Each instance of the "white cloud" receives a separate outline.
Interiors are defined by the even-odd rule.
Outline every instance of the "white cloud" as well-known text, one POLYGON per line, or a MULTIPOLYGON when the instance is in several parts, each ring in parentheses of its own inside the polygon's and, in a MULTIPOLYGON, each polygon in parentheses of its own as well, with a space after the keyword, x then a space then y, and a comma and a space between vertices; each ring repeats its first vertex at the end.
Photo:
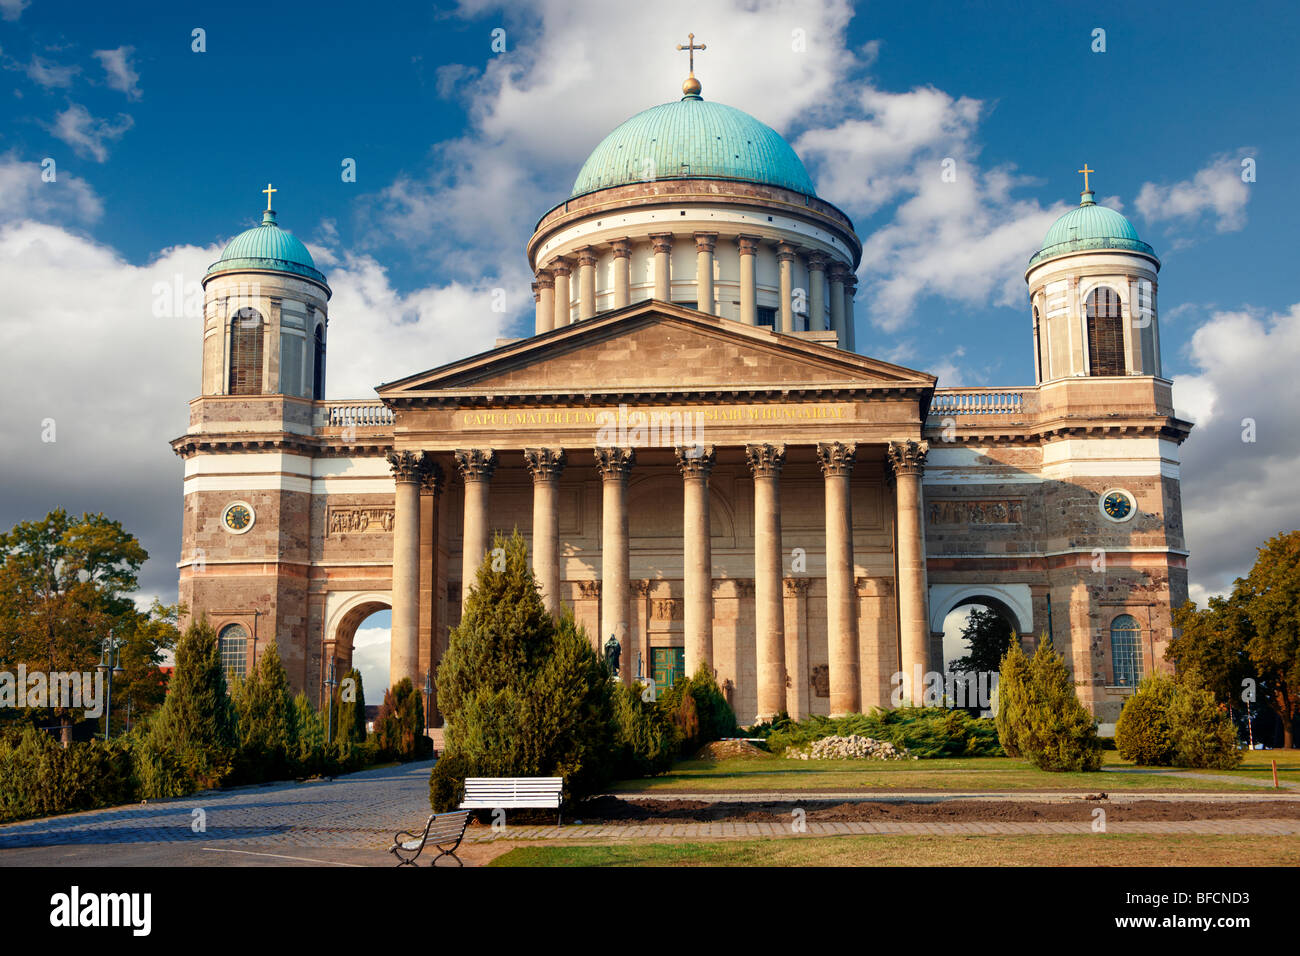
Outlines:
POLYGON ((378 627, 359 627, 354 637, 352 666, 361 672, 361 681, 368 705, 382 703, 384 691, 389 687, 390 667, 390 629, 378 627))
POLYGON ((1135 201, 1138 212, 1151 223, 1170 221, 1192 225, 1207 217, 1213 219, 1217 232, 1237 231, 1244 227, 1246 219, 1245 209, 1250 193, 1250 186, 1242 180, 1242 159, 1254 152, 1244 147, 1235 154, 1222 154, 1214 157, 1190 179, 1163 186, 1148 182, 1143 184, 1135 201))
POLYGON ((84 180, 65 172, 60 172, 55 164, 53 182, 43 179, 45 168, 40 163, 20 161, 14 152, 0 155, 0 222, 24 219, 55 220, 63 222, 90 223, 102 217, 102 203, 84 180))
POLYGON ((95 51, 93 55, 99 60, 106 73, 109 87, 123 93, 131 100, 139 100, 142 94, 138 84, 139 76, 129 59, 135 48, 128 46, 122 46, 115 49, 95 51))
POLYGON ((0 0, 0 18, 6 21, 17 21, 20 17, 23 10, 30 5, 30 0, 0 0))
POLYGON ((106 120, 98 120, 82 105, 74 103, 56 116, 54 124, 49 128, 51 133, 71 146, 78 155, 92 158, 101 163, 106 161, 108 154, 106 143, 119 138, 134 124, 131 117, 120 113, 116 125, 106 120))
POLYGON ((72 85, 73 77, 80 72, 80 67, 76 65, 61 65, 34 55, 31 60, 22 70, 32 81, 45 88, 67 88, 72 85))
POLYGON ((1294 374, 1294 359, 1300 352, 1300 303, 1280 315, 1262 316, 1242 311, 1216 313, 1195 332, 1187 350, 1199 373, 1177 378, 1174 394, 1179 413, 1197 423, 1182 449, 1182 497, 1194 595, 1222 593, 1236 576, 1247 573, 1255 558, 1254 549, 1275 533, 1298 528, 1295 464, 1300 460, 1300 424, 1294 412, 1300 405, 1300 378, 1294 374), (1243 441, 1247 418, 1254 421, 1255 442, 1243 441))

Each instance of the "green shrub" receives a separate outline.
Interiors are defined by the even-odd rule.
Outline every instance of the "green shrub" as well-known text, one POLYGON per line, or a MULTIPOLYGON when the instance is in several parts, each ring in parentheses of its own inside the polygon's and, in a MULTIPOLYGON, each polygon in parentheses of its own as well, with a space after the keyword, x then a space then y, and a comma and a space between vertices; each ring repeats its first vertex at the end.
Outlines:
POLYGON ((231 697, 237 714, 239 749, 236 761, 236 778, 245 782, 285 779, 292 775, 298 751, 295 704, 289 690, 288 679, 275 642, 271 641, 264 649, 248 679, 236 681, 231 697))
POLYGON ((986 718, 973 718, 965 710, 934 707, 903 707, 890 710, 877 708, 866 714, 852 714, 837 718, 815 715, 796 723, 785 717, 775 718, 766 735, 769 749, 778 754, 792 747, 799 747, 825 737, 856 735, 889 742, 921 759, 962 757, 1003 756, 994 722, 986 718))
POLYGON ((452 754, 440 757, 435 764, 430 776, 430 803, 434 813, 442 813, 457 809, 464 798, 464 780, 470 775, 469 762, 464 756, 452 754))
POLYGON ((994 717, 1002 749, 1008 756, 1020 757, 1022 753, 1016 734, 1016 729, 1022 720, 1026 705, 1031 675, 1030 661, 1018 640, 1012 640, 1001 662, 994 711, 994 717))
POLYGON ((0 743, 0 822, 74 812, 130 802, 135 799, 136 790, 129 742, 120 739, 105 743, 98 739, 82 743, 72 742, 66 748, 41 731, 29 727, 0 743))
POLYGON ((689 689, 694 702, 699 727, 698 740, 699 745, 737 735, 738 729, 735 714, 717 683, 711 668, 707 663, 702 662, 689 680, 689 689))
POLYGON ((1175 745, 1170 713, 1177 689, 1173 681, 1163 674, 1157 673, 1143 679, 1133 694, 1125 703, 1115 726, 1115 748, 1122 758, 1146 766, 1169 766, 1174 759, 1175 745))
POLYGON ((694 696, 691 692, 690 679, 682 678, 671 687, 658 702, 663 713, 674 727, 681 753, 688 756, 695 753, 701 745, 700 720, 694 696))
POLYGON ((148 764, 141 775, 141 797, 154 798, 185 795, 200 789, 219 786, 231 776, 238 743, 236 714, 228 696, 225 674, 220 662, 215 632, 205 618, 191 623, 177 644, 175 665, 163 704, 149 719, 143 757, 148 764))
POLYGON ((356 668, 352 668, 344 676, 333 695, 333 719, 335 723, 333 735, 336 739, 357 742, 365 741, 367 734, 365 711, 366 705, 362 675, 356 668), (344 688, 349 680, 354 681, 353 700, 344 700, 344 688))
POLYGON ((490 553, 480 566, 459 626, 453 629, 438 673, 439 703, 445 718, 446 745, 444 758, 461 757, 468 776, 559 776, 564 778, 566 799, 575 799, 595 791, 608 780, 613 762, 613 725, 611 687, 603 662, 567 608, 557 621, 544 607, 529 565, 526 542, 516 531, 508 540, 496 535, 493 548, 504 551, 505 569, 494 572, 490 553))
POLYGON ((1236 728, 1225 706, 1217 703, 1212 692, 1198 683, 1184 683, 1178 687, 1169 711, 1174 749, 1173 763, 1177 766, 1191 768, 1233 769, 1242 761, 1242 754, 1238 747, 1236 728))
POLYGON ((662 773, 671 767, 680 745, 674 725, 657 703, 644 701, 642 697, 642 685, 626 686, 619 684, 613 692, 614 746, 614 776, 620 778, 642 777, 662 773))
POLYGON ((1078 700, 1073 681, 1061 655, 1055 651, 1050 638, 1043 638, 1029 664, 1029 682, 1021 685, 1025 693, 1023 704, 1017 704, 1018 714, 1011 728, 1016 748, 1040 769, 1057 772, 1097 771, 1101 766, 1102 753, 1094 719, 1078 700))
POLYGON ((378 750, 381 756, 405 762, 428 758, 432 752, 432 742, 425 732, 422 694, 415 688, 411 679, 406 676, 386 692, 375 721, 375 737, 378 750))

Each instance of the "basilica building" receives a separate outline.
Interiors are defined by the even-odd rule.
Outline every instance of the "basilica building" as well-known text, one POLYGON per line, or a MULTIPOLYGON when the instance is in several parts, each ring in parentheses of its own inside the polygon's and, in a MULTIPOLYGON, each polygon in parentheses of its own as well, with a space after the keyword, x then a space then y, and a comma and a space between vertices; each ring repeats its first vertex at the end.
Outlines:
POLYGON ((943 620, 955 607, 990 607, 1031 646, 1049 633, 1071 666, 1080 697, 1103 723, 1112 722, 1139 677, 1162 666, 1174 608, 1187 598, 1178 450, 1192 426, 1176 417, 1161 366, 1157 298, 1159 259, 1122 214, 1097 204, 1086 179, 1081 203, 1058 219, 1028 263, 1023 348, 1033 353, 1033 385, 943 388, 934 375, 860 355, 853 340, 861 242, 849 217, 817 192, 801 160, 777 132, 742 111, 705 99, 692 71, 681 98, 637 113, 597 144, 570 190, 542 214, 524 252, 535 275, 533 334, 427 371, 398 367, 372 398, 324 400, 331 288, 303 244, 280 226, 275 211, 231 241, 206 275, 201 395, 190 403, 190 428, 171 445, 185 463, 180 601, 217 627, 227 668, 242 672, 274 640, 296 688, 319 693, 331 667, 348 667, 358 624, 377 610, 392 608, 391 676, 423 687, 436 668, 494 533, 522 532, 547 606, 569 605, 597 648, 618 641, 623 680, 651 677, 661 687, 704 662, 713 669, 743 724, 775 714, 841 714, 890 705, 899 677, 943 670, 943 620))

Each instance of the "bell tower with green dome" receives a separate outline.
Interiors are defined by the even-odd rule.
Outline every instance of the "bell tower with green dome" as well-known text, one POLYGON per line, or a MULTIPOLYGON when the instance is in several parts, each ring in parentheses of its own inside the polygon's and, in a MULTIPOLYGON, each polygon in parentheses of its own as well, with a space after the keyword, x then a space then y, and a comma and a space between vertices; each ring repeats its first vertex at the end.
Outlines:
POLYGON ((1096 203, 1087 176, 1095 171, 1084 165, 1085 182, 1080 205, 1061 216, 1049 229, 1038 251, 1031 257, 1026 272, 1033 319, 1036 383, 1043 384, 1075 377, 1161 376, 1156 297, 1159 258, 1122 213, 1096 203))
POLYGON ((279 225, 269 197, 276 191, 267 185, 268 204, 260 224, 233 237, 203 278, 205 310, 202 394, 206 396, 229 395, 277 395, 310 401, 324 399, 329 286, 302 242, 279 225))

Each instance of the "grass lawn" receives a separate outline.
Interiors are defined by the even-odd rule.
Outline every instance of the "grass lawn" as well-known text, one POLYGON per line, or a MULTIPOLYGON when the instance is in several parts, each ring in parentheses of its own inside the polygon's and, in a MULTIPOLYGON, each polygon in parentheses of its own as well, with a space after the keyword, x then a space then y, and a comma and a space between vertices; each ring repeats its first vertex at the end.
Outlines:
POLYGON ((1244 859, 1255 865, 1300 865, 1300 836, 1251 836, 1114 834, 1060 835, 918 836, 858 836, 715 841, 674 844, 564 845, 518 847, 491 861, 490 866, 959 866, 967 865, 992 866, 1241 866, 1244 859))
POLYGON ((1247 751, 1242 764, 1232 773, 1272 782, 1270 761, 1276 760, 1279 781, 1296 783, 1300 783, 1300 749, 1276 749, 1269 751, 1247 751))
MULTIPOLYGON (((1088 789, 1098 791, 1185 790, 1260 790, 1251 784, 1188 779, 1157 772, 1118 774, 1106 772, 1086 773, 1052 773, 1041 771, 1025 760, 1005 757, 892 761, 802 761, 773 758, 735 758, 718 761, 681 761, 662 776, 618 782, 611 790, 624 793, 655 792, 796 791, 878 791, 882 790, 1035 791, 1088 789)), ((1249 753, 1243 770, 1222 773, 1264 780, 1268 773, 1268 759, 1279 753, 1295 756, 1288 765, 1300 774, 1300 751, 1249 753)), ((1104 753, 1105 766, 1129 766, 1113 750, 1104 753)))

